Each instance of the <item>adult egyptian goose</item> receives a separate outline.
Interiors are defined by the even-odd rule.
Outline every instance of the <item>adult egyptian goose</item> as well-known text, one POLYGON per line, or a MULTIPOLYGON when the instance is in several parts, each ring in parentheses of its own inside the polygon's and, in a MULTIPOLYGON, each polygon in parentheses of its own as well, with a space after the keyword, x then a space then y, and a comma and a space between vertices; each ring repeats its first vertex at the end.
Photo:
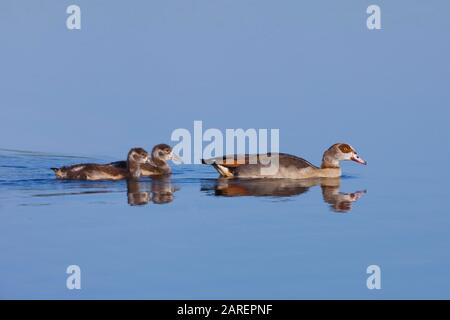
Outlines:
MULTIPOLYGON (((166 161, 173 160, 181 162, 181 159, 177 155, 173 153, 172 149, 169 145, 165 144, 158 144, 153 147, 150 160, 146 163, 141 165, 141 176, 153 176, 168 175, 172 172, 170 167, 166 161)), ((118 161, 109 164, 112 166, 120 168, 125 168, 127 164, 126 161, 118 161)))
POLYGON ((77 164, 69 166, 65 166, 60 168, 51 168, 55 173, 56 177, 59 179, 84 180, 107 180, 136 179, 141 176, 141 166, 149 161, 149 155, 143 148, 134 148, 129 151, 125 167, 118 167, 107 164, 95 164, 91 163, 81 164, 77 164))
POLYGON ((249 178, 278 178, 297 179, 320 178, 333 178, 341 176, 340 161, 351 160, 364 165, 368 163, 360 157, 351 145, 344 143, 336 143, 324 152, 320 168, 301 158, 289 154, 279 153, 274 153, 251 155, 234 155, 202 160, 203 164, 211 164, 219 173, 223 177, 234 178, 232 177, 249 178))

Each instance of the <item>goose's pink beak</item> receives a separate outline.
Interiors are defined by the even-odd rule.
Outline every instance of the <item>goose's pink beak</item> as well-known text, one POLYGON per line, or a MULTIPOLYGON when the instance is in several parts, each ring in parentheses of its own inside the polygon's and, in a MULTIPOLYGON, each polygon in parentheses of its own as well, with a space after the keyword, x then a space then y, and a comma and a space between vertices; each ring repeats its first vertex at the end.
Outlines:
POLYGON ((351 160, 364 165, 367 165, 367 161, 366 161, 359 156, 359 155, 355 153, 351 158, 351 160))

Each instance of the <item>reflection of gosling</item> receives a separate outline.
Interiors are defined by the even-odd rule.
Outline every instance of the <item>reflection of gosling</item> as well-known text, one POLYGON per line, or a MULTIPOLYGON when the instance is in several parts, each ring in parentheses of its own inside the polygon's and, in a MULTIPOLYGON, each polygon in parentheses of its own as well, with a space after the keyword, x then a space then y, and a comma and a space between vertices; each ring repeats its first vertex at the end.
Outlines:
POLYGON ((128 204, 132 206, 148 204, 150 200, 150 196, 148 192, 140 192, 136 193, 128 193, 128 204))
POLYGON ((344 143, 338 143, 333 145, 323 153, 322 164, 320 168, 301 158, 288 154, 281 153, 277 154, 238 155, 230 155, 206 160, 202 159, 203 164, 211 164, 219 173, 223 177, 234 178, 232 177, 249 178, 277 178, 298 179, 321 178, 333 178, 341 176, 340 161, 351 160, 361 164, 366 164, 366 161, 359 156, 353 147, 344 143), (271 161, 278 161, 278 166, 277 170, 274 174, 264 173, 264 170, 275 164, 271 161))
MULTIPOLYGON (((181 159, 175 154, 170 146, 166 144, 159 144, 154 146, 151 153, 151 158, 149 162, 141 166, 141 176, 151 176, 166 175, 171 174, 171 169, 167 162, 167 161, 172 160, 176 161, 181 162, 181 159)), ((122 168, 126 168, 126 161, 118 161, 110 164, 115 167, 122 168)))
POLYGON ((132 206, 136 206, 148 204, 150 200, 150 196, 149 192, 148 192, 141 190, 140 183, 138 180, 134 179, 128 179, 127 182, 127 194, 128 204, 132 206))
POLYGON ((175 188, 171 183, 169 178, 153 178, 151 188, 152 195, 152 199, 153 203, 158 204, 164 204, 172 202, 174 199, 174 193, 176 190, 175 188))
POLYGON ((174 192, 177 190, 172 185, 169 177, 153 177, 150 181, 150 186, 146 183, 141 182, 137 180, 131 179, 127 179, 127 192, 128 204, 133 206, 140 205, 144 205, 150 202, 157 204, 164 204, 172 202, 174 199, 174 192))
POLYGON ((58 168, 51 168, 55 173, 56 177, 60 179, 87 180, 117 180, 129 178, 139 178, 141 175, 141 166, 149 161, 148 153, 143 148, 134 148, 129 151, 125 167, 123 168, 114 166, 107 164, 78 164, 70 166, 58 168))

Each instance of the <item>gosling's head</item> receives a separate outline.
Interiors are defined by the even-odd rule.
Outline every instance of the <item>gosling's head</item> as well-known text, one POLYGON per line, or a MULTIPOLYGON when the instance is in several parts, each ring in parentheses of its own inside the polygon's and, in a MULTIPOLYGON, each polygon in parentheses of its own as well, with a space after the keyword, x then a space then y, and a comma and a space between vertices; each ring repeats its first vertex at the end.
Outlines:
POLYGON ((143 164, 149 162, 149 156, 147 152, 142 148, 132 148, 129 152, 127 158, 129 162, 135 162, 133 163, 143 164))
POLYGON ((181 160, 177 155, 173 153, 172 147, 166 144, 159 144, 155 146, 154 146, 152 150, 152 159, 155 160, 161 160, 165 162, 169 160, 173 160, 179 162, 181 162, 181 160))

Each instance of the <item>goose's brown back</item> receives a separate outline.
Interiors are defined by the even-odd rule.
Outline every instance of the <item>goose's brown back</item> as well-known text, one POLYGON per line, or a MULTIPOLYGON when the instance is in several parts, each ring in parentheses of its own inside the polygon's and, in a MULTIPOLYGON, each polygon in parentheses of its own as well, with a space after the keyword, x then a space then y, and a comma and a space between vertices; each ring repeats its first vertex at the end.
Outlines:
POLYGON ((272 174, 266 176, 276 178, 290 178, 290 175, 299 173, 305 170, 317 170, 318 168, 306 160, 302 158, 293 155, 282 153, 269 153, 265 154, 258 154, 248 155, 250 154, 219 157, 201 161, 206 164, 211 164, 223 175, 220 170, 224 168, 234 177, 261 177, 265 176, 261 173, 263 168, 268 168, 272 165, 277 165, 273 162, 278 155, 278 170, 272 174))

